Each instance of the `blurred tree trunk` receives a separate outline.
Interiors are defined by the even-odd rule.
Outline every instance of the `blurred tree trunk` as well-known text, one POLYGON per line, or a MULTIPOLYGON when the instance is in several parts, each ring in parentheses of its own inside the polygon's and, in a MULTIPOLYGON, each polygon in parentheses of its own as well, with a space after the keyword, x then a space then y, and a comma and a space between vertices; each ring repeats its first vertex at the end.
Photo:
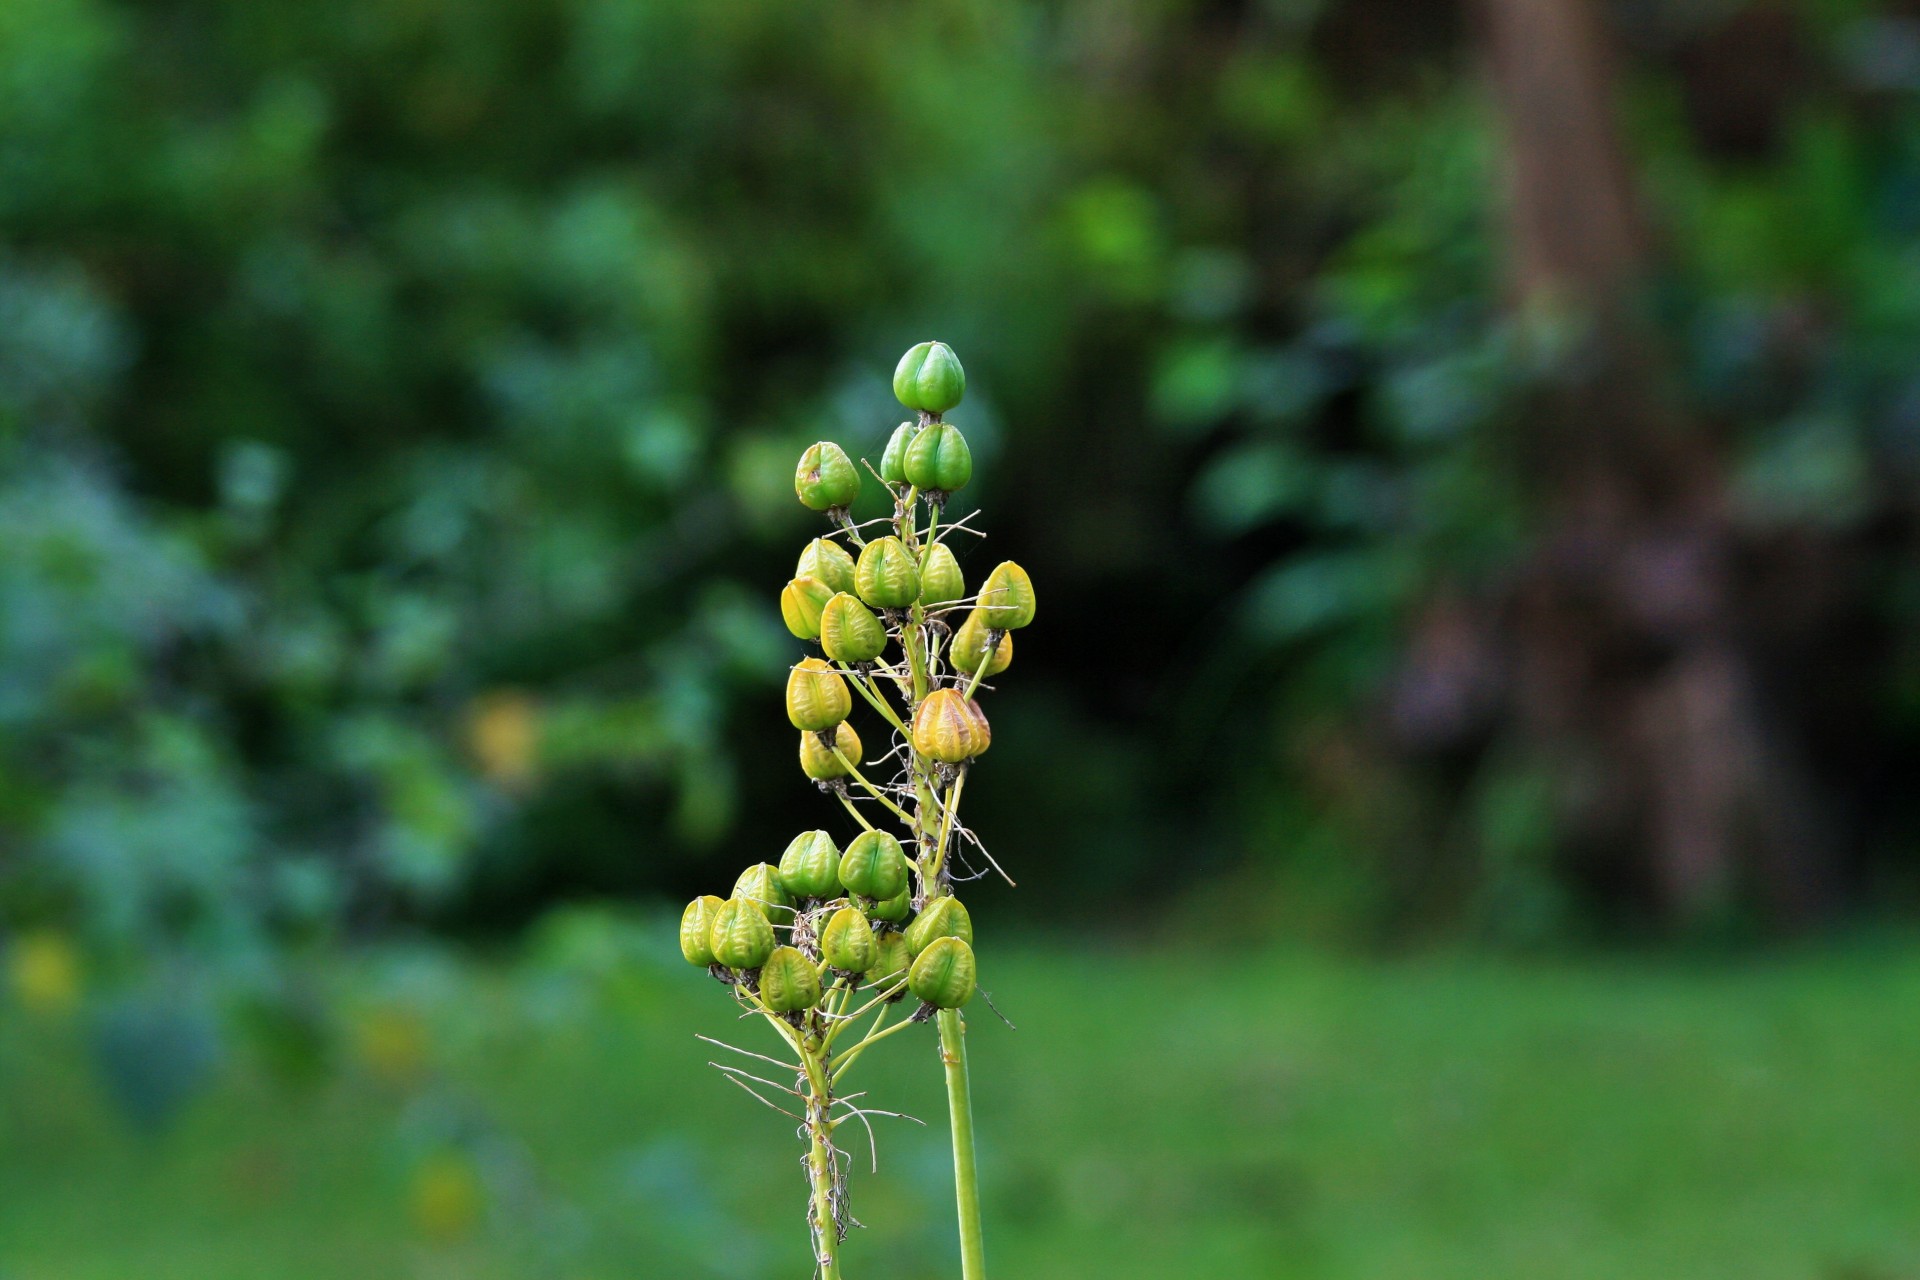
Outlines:
POLYGON ((1772 717, 1739 626, 1738 544, 1725 501, 1726 465, 1708 429, 1689 419, 1668 379, 1656 335, 1638 312, 1650 256, 1633 177, 1619 140, 1607 39, 1592 0, 1477 0, 1477 32, 1502 130, 1511 303, 1523 332, 1561 352, 1554 376, 1533 390, 1525 426, 1527 472, 1544 516, 1536 556, 1491 610, 1491 650, 1506 673, 1502 725, 1555 780, 1563 850, 1589 877, 1635 887, 1670 919, 1695 919, 1721 911, 1743 891, 1756 892, 1775 916, 1798 922, 1821 912, 1829 896, 1831 860, 1810 781, 1788 733, 1772 717))

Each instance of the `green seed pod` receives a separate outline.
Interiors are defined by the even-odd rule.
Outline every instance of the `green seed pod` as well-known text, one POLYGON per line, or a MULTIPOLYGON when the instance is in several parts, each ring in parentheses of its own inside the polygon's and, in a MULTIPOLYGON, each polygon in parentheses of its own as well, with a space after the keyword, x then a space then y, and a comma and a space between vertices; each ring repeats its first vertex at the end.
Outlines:
MULTIPOLYGON (((830 781, 848 776, 849 771, 832 752, 820 740, 816 733, 802 732, 799 749, 800 764, 807 777, 819 782, 830 781)), ((861 741, 849 724, 843 722, 834 729, 834 745, 847 761, 856 767, 863 762, 861 741)))
POLYGON ((791 946, 781 946, 774 949, 762 966, 759 981, 760 995, 770 1010, 776 1013, 794 1013, 810 1009, 819 1003, 822 994, 819 973, 814 963, 801 951, 791 946))
POLYGON ((898 840, 883 831, 870 830, 862 833, 849 844, 840 862, 839 871, 841 883, 851 893, 877 900, 892 899, 907 887, 909 874, 908 866, 898 840))
POLYGON ((793 899, 775 867, 770 864, 762 863, 750 867, 741 874, 733 889, 733 898, 752 901, 759 905, 769 920, 777 924, 790 923, 793 917, 793 899))
POLYGON ((803 640, 818 640, 820 633, 821 615, 835 592, 828 584, 810 575, 792 579, 782 591, 780 603, 782 617, 792 634, 803 640))
POLYGON ((689 964, 703 968, 712 966, 716 961, 712 948, 711 937, 713 921, 726 900, 712 895, 705 895, 690 902, 683 914, 680 929, 680 943, 683 955, 689 964))
POLYGON ((926 1003, 942 1009, 957 1009, 969 1002, 975 992, 977 981, 977 961, 970 944, 958 937, 949 936, 933 940, 915 960, 909 973, 909 988, 914 995, 926 1003))
POLYGON ((756 903, 742 897, 735 897, 722 904, 714 914, 710 939, 710 949, 717 963, 739 971, 759 968, 775 948, 774 932, 766 915, 756 903))
POLYGON ((1032 582, 1025 570, 1011 560, 997 566, 989 576, 980 594, 980 607, 987 613, 987 621, 996 629, 1011 630, 1020 628, 1032 623, 1035 612, 1035 598, 1032 582))
POLYGON ((823 899, 839 895, 838 865, 841 852, 828 833, 821 829, 802 833, 794 838, 786 848, 778 865, 779 879, 789 893, 798 897, 823 899))
POLYGON ((902 423, 896 428, 884 450, 880 467, 880 473, 883 480, 892 485, 902 485, 906 483, 904 464, 906 451, 919 428, 915 423, 902 423))
POLYGON ((853 595, 841 591, 829 601, 821 617, 820 640, 826 655, 838 662, 850 664, 872 662, 886 649, 888 636, 884 623, 853 595))
POLYGON ((972 946, 974 936, 970 916, 964 905, 955 897, 947 896, 932 901, 904 932, 909 951, 917 957, 935 940, 942 937, 957 937, 972 946))
POLYGON ((807 448, 796 469, 795 490, 801 502, 810 509, 823 512, 846 508, 857 498, 861 487, 859 472, 844 450, 835 443, 822 441, 807 448))
POLYGON ((796 577, 813 578, 827 585, 832 592, 854 591, 854 561, 852 556, 838 544, 826 538, 816 538, 801 552, 796 569, 796 577))
POLYGON ((883 901, 874 902, 868 909, 868 915, 874 920, 895 923, 905 920, 911 913, 911 888, 905 888, 897 895, 883 901))
POLYGON ((966 594, 964 576, 950 548, 944 543, 936 543, 932 550, 922 573, 920 603, 930 608, 963 598, 966 594))
POLYGON ((862 601, 875 608, 892 609, 905 608, 919 598, 920 578, 916 558, 897 537, 887 536, 870 541, 862 550, 856 566, 856 590, 862 601))
POLYGON ((914 716, 911 727, 912 746, 922 755, 946 764, 959 764, 984 753, 990 745, 991 735, 985 716, 976 702, 964 698, 958 690, 948 688, 937 690, 922 701, 914 716))
POLYGON ((805 658, 791 669, 786 690, 786 706, 791 724, 804 731, 825 731, 844 721, 850 712, 852 696, 843 678, 826 663, 816 658, 805 658))
POLYGON ((876 960, 865 973, 870 985, 881 986, 889 985, 907 972, 912 962, 912 957, 907 948, 903 935, 895 932, 876 937, 876 960))
POLYGON ((965 388, 965 376, 962 366, 950 348, 942 342, 920 342, 905 353, 896 368, 893 383, 896 398, 908 408, 934 414, 943 413, 960 404, 965 388))
POLYGON ((904 471, 908 482, 934 497, 936 503, 944 502, 944 497, 964 487, 971 480, 972 462, 970 449, 961 431, 951 423, 935 422, 920 431, 908 447, 904 461, 904 471))
MULTIPOLYGON (((955 632, 948 648, 949 661, 955 671, 970 677, 978 671, 986 655, 990 629, 982 610, 975 609, 955 632)), ((987 662, 984 674, 989 677, 1000 674, 1009 667, 1013 657, 1013 639, 1010 632, 1003 632, 992 659, 987 662)))
POLYGON ((865 916, 854 907, 842 907, 830 918, 820 935, 822 957, 832 968, 851 973, 866 973, 879 958, 878 940, 865 916))

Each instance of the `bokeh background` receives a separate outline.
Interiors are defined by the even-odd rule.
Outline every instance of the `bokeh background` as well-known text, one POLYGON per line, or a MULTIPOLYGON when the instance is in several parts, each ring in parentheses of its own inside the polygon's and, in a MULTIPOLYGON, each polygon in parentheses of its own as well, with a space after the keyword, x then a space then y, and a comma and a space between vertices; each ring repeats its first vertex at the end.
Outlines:
MULTIPOLYGON (((675 954, 677 904, 837 817, 796 772, 778 688, 794 652, 774 600, 815 520, 791 499, 792 461, 818 437, 874 456, 898 419, 887 377, 908 344, 939 336, 963 357, 985 542, 969 573, 1009 556, 1031 569, 1043 603, 1003 687, 969 809, 1020 888, 978 888, 986 987, 1020 1030, 973 1018, 992 1261, 1003 1276, 1915 1280, 1920 1267, 1920 6, 1892 0, 822 0, 5 0, 0 20, 0 1277, 791 1278, 807 1268, 792 1135, 709 1073, 693 1033, 737 1034, 716 991, 675 954)), ((895 1039, 867 1083, 934 1126, 883 1131, 848 1271, 912 1280, 956 1273, 933 1049, 895 1039)))

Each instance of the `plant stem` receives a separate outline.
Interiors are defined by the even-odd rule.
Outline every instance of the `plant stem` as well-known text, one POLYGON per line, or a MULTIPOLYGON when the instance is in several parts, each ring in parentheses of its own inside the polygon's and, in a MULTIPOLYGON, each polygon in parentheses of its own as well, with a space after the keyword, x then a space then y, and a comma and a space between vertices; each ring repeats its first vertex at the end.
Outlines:
POLYGON ((962 1259, 962 1280, 985 1280, 984 1244, 980 1210, 964 1022, 958 1010, 943 1010, 937 1015, 942 1059, 946 1078, 955 1169, 957 1216, 962 1259))
POLYGON ((827 1147, 827 1135, 832 1131, 828 1115, 829 1103, 817 1093, 809 1100, 807 1126, 810 1135, 809 1170, 812 1189, 812 1225, 820 1280, 840 1280, 838 1257, 838 1228, 833 1207, 835 1173, 832 1156, 827 1147))

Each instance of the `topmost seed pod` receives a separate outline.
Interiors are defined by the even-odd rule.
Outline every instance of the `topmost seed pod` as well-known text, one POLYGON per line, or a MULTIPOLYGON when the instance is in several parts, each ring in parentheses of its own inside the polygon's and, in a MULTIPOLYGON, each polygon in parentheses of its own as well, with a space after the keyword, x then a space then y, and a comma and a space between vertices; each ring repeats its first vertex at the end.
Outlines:
POLYGON ((1035 598, 1033 585, 1027 572, 1015 562, 1007 561, 997 566, 988 577, 979 594, 979 606, 991 628, 1001 630, 1013 630, 1029 625, 1035 616, 1035 598))
POLYGON ((894 431, 884 450, 879 470, 882 480, 891 485, 906 484, 904 455, 919 429, 915 423, 901 423, 894 431))
POLYGON ((965 387, 964 370, 951 349, 944 343, 934 341, 917 344, 905 353, 896 368, 893 381, 894 392, 901 403, 908 408, 932 414, 944 413, 961 403, 965 387))
POLYGON ((861 483, 859 474, 850 458, 836 443, 822 441, 810 446, 803 454, 796 469, 795 490, 801 502, 813 511, 827 512, 848 507, 859 494, 861 483))
POLYGON ((825 584, 834 592, 852 592, 854 588, 854 560, 850 553, 832 540, 816 537, 801 553, 796 568, 796 578, 813 578, 825 584))

